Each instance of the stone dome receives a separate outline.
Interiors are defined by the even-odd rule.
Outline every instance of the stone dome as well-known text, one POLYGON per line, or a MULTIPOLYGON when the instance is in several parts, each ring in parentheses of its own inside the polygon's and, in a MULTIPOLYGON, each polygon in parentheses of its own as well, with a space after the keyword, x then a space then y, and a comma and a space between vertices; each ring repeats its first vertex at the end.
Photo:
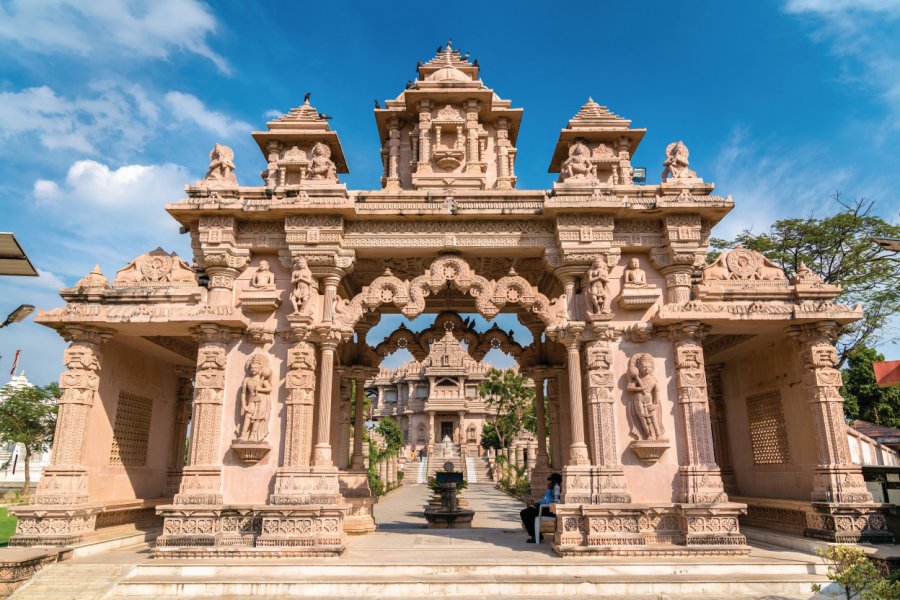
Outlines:
POLYGON ((445 81, 454 81, 465 82, 470 81, 470 78, 463 72, 451 66, 447 66, 438 70, 428 77, 429 80, 438 82, 445 81))

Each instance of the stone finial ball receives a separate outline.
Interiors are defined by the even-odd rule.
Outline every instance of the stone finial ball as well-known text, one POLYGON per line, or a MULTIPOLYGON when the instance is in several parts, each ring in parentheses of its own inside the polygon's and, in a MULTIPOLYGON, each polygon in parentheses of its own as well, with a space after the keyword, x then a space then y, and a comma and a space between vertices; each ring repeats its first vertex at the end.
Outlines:
POLYGON ((448 461, 444 463, 443 467, 446 472, 453 472, 454 467, 454 463, 450 461, 448 461))

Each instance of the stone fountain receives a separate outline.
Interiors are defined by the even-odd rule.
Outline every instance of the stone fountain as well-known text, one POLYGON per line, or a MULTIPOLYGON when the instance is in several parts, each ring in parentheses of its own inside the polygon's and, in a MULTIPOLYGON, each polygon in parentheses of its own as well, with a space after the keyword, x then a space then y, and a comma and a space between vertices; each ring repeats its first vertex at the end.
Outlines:
POLYGON ((440 494, 441 502, 439 508, 426 508, 424 512, 428 528, 442 529, 455 528, 470 528, 474 514, 473 510, 459 508, 459 502, 457 486, 463 482, 463 473, 455 472, 453 463, 448 461, 444 465, 444 472, 436 472, 436 479, 440 486, 440 494))

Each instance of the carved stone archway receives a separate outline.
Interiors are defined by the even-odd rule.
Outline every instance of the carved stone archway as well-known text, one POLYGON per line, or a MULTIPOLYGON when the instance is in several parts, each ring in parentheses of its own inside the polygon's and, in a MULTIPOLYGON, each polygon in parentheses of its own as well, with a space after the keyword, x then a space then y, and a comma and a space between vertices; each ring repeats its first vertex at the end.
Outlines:
POLYGON ((564 296, 552 300, 540 292, 525 279, 514 272, 497 280, 489 280, 475 273, 466 260, 456 255, 441 255, 434 261, 424 274, 411 280, 402 280, 387 272, 376 279, 350 300, 340 299, 336 303, 334 324, 350 332, 366 312, 373 311, 384 305, 393 304, 406 318, 414 318, 423 313, 426 307, 426 297, 445 289, 448 283, 452 288, 475 298, 475 308, 484 318, 491 319, 509 304, 514 304, 532 312, 548 327, 564 321, 566 306, 564 296))

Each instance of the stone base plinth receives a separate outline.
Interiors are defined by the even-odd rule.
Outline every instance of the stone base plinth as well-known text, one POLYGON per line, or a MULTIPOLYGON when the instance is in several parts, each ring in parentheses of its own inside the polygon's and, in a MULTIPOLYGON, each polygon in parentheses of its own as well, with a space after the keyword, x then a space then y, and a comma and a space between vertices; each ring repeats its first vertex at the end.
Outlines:
POLYGON ((0 597, 4 598, 10 595, 13 591, 43 568, 57 561, 60 553, 53 549, 38 549, 34 550, 6 548, 0 550, 0 597))
POLYGON ((9 547, 37 546, 68 546, 78 544, 88 535, 95 531, 98 514, 104 510, 104 506, 99 504, 61 505, 30 504, 25 506, 11 507, 8 511, 18 518, 16 534, 9 539, 9 547))
POLYGON ((429 529, 451 529, 470 528, 475 512, 471 510, 464 509, 460 509, 453 511, 449 511, 441 509, 433 509, 429 508, 424 511, 426 521, 429 529))
POLYGON ((232 452, 245 464, 252 465, 257 463, 265 457, 272 448, 266 442, 255 442, 239 440, 233 440, 231 446, 232 452))
POLYGON ((560 504, 554 508, 557 520, 552 547, 561 556, 596 555, 627 556, 657 555, 662 556, 697 555, 744 555, 751 551, 740 531, 737 516, 745 506, 732 503, 711 505, 622 503, 618 504, 586 504, 582 505, 560 504))
POLYGON ((371 533, 376 530, 376 525, 373 514, 374 505, 379 501, 374 497, 351 497, 344 500, 350 507, 343 521, 343 528, 344 532, 351 535, 355 535, 371 533))
POLYGON ((227 505, 201 506, 167 505, 156 509, 164 519, 163 533, 157 540, 151 555, 162 558, 258 557, 279 556, 339 556, 344 550, 343 520, 350 507, 343 504, 326 505, 274 505, 231 506, 227 505))
POLYGON ((661 290, 653 287, 625 287, 622 291, 617 300, 619 307, 626 310, 643 310, 652 306, 660 299, 662 294, 661 290))
POLYGON ((811 506, 812 510, 806 514, 807 526, 804 532, 805 536, 826 541, 844 544, 849 543, 893 544, 895 541, 893 536, 887 529, 885 518, 880 506, 876 504, 841 504, 812 502, 811 506))
POLYGON ((245 312, 270 313, 277 309, 281 302, 281 299, 278 290, 245 290, 240 297, 241 307, 245 312))

